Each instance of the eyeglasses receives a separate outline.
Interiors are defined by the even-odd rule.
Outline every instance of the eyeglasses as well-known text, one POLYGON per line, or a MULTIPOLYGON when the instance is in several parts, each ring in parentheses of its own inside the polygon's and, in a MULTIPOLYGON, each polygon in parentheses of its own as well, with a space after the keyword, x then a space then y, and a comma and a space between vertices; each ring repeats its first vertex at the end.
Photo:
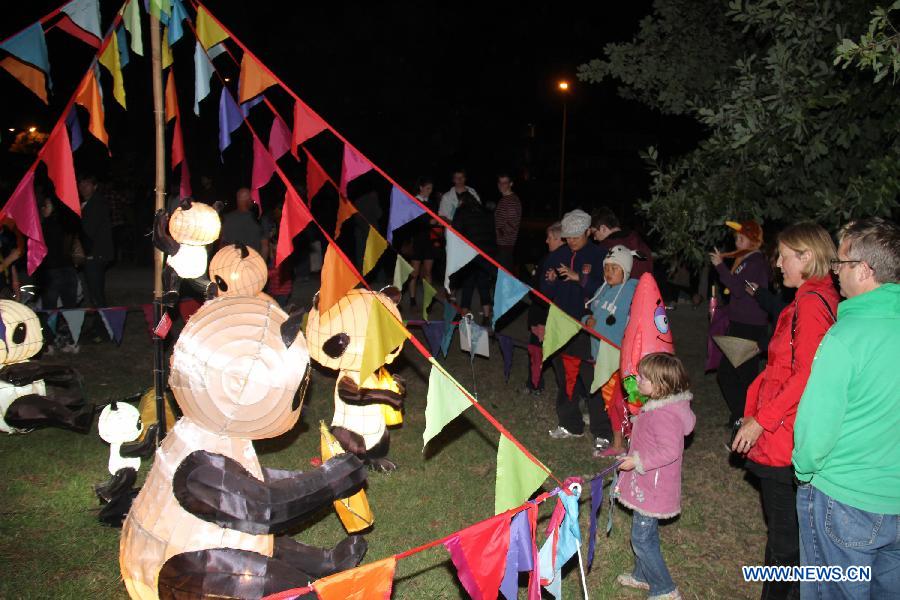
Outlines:
POLYGON ((851 264, 855 265, 864 261, 860 260, 850 260, 830 259, 830 266, 833 273, 839 274, 843 264, 851 264))

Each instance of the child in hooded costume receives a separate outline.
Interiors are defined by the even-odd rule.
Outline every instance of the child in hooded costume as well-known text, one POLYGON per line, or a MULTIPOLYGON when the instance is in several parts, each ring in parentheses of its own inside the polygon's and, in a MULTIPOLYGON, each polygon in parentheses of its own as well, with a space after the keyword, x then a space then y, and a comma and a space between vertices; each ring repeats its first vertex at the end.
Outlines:
MULTIPOLYGON (((600 288, 586 303, 592 314, 587 318, 587 324, 618 347, 622 340, 637 282, 630 277, 636 253, 622 245, 617 245, 610 248, 603 262, 604 282, 600 288)), ((592 393, 600 389, 613 431, 613 440, 609 448, 594 453, 597 457, 618 455, 625 452, 624 432, 627 423, 624 396, 618 369, 620 357, 619 349, 592 337, 591 342, 592 356, 595 362, 594 379, 591 388, 592 393)))

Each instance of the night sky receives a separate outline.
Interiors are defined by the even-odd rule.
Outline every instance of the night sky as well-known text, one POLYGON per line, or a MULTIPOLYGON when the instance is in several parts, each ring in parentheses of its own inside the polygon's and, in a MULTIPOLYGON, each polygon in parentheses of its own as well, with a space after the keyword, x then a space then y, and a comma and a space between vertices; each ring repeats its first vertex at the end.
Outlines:
MULTIPOLYGON (((695 134, 691 128, 617 97, 614 84, 580 85, 575 78, 577 65, 600 55, 606 42, 630 40, 650 8, 648 0, 623 3, 560 3, 296 2, 209 1, 208 8, 314 109, 410 191, 418 174, 432 175, 440 192, 449 187, 450 170, 461 165, 469 171, 470 183, 487 199, 497 195, 493 177, 502 170, 513 174, 530 216, 556 217, 562 101, 555 82, 569 79, 566 206, 608 204, 620 208, 628 220, 632 202, 646 193, 647 179, 637 151, 653 143, 674 150, 690 144, 695 134)), ((109 163, 101 146, 92 140, 76 153, 76 167, 104 176, 114 170, 140 190, 152 185, 152 122, 148 59, 134 58, 124 70, 129 109, 126 113, 107 99, 107 124, 115 162, 109 163)), ((201 106, 201 119, 193 118, 193 37, 186 27, 185 37, 173 47, 187 149, 195 184, 200 173, 213 174, 221 193, 231 198, 235 186, 248 183, 251 163, 249 135, 240 133, 220 164, 216 145, 218 87, 201 106)), ((6 152, 11 138, 5 129, 35 124, 48 131, 87 65, 93 49, 57 29, 47 33, 55 93, 49 109, 4 71, 0 78, 6 107, 2 115, 3 188, 15 185, 28 162, 6 152)), ((8 6, 2 36, 9 35, 56 7, 58 0, 32 0, 8 6)), ((290 101, 279 90, 268 93, 290 124, 290 101)), ((101 0, 104 28, 119 5, 109 0, 101 0)), ((104 72, 104 88, 111 90, 108 75, 104 72)), ((318 142, 327 151, 329 140, 318 142)))

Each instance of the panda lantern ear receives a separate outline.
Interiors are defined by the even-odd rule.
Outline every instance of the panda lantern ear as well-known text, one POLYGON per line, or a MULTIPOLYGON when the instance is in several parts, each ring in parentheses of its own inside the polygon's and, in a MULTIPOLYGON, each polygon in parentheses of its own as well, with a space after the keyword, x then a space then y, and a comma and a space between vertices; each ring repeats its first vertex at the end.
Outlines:
POLYGON ((300 310, 291 314, 288 319, 281 324, 280 329, 282 340, 286 348, 290 348, 290 347, 296 339, 298 334, 302 328, 304 311, 300 310))

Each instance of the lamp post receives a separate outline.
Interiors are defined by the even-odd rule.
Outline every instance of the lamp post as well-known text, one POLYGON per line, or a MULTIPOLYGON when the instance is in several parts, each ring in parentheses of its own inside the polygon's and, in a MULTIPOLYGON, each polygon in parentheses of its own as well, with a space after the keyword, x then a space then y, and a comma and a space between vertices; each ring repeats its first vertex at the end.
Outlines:
POLYGON ((561 218, 563 214, 564 191, 565 177, 565 154, 567 121, 567 98, 570 87, 570 85, 567 81, 563 80, 558 82, 558 89, 562 96, 562 114, 561 137, 560 164, 560 176, 558 205, 559 217, 561 218))

